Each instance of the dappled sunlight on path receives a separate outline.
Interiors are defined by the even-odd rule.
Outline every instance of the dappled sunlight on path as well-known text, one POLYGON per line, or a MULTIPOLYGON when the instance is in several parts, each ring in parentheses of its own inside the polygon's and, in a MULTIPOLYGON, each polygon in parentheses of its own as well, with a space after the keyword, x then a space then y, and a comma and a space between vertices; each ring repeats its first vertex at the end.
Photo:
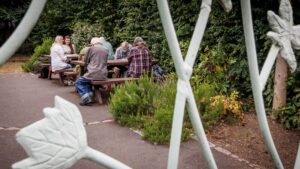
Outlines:
POLYGON ((13 56, 8 62, 1 66, 0 67, 0 73, 11 73, 22 72, 22 70, 21 65, 29 59, 29 57, 23 56, 13 56))

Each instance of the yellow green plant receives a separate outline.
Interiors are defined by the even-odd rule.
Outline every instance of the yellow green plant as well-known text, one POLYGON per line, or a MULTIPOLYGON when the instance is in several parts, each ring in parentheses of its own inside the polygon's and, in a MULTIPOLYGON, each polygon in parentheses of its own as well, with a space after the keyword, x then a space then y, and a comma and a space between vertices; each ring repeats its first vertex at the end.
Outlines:
POLYGON ((230 95, 231 96, 227 97, 224 95, 218 95, 210 98, 211 103, 210 106, 214 107, 220 105, 218 104, 223 103, 223 109, 222 116, 226 118, 227 120, 231 119, 234 120, 238 120, 243 123, 244 121, 244 113, 242 107, 243 104, 238 98, 239 93, 237 91, 233 91, 230 95))

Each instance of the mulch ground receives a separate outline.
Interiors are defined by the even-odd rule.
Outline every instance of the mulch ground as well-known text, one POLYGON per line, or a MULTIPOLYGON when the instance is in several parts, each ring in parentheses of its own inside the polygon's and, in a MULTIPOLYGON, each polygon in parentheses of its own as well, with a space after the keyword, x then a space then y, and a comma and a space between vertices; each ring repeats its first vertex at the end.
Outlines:
MULTIPOLYGON (((238 125, 229 125, 222 123, 215 127, 208 135, 209 140, 215 144, 228 150, 232 153, 237 155, 242 158, 267 169, 271 168, 275 168, 274 164, 268 151, 266 146, 263 141, 262 134, 261 134, 256 116, 253 112, 249 114, 246 114, 245 120, 246 124, 242 126, 238 125)), ((286 169, 293 169, 299 144, 300 138, 300 130, 290 130, 284 129, 282 125, 275 121, 269 118, 268 121, 272 136, 276 147, 283 164, 286 169)))

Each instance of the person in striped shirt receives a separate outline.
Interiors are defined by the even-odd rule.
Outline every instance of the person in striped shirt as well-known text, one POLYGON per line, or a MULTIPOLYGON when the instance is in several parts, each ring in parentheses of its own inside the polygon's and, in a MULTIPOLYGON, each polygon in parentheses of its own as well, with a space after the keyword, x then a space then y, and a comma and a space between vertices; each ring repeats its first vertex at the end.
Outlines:
POLYGON ((129 43, 126 41, 125 41, 121 43, 120 47, 118 47, 115 53, 116 59, 127 59, 130 53, 131 48, 129 43))

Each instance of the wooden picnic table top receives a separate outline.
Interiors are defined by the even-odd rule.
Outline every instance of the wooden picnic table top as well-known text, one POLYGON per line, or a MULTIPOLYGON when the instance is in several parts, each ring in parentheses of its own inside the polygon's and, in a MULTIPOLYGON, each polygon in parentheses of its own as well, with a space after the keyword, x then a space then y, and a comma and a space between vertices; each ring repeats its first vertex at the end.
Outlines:
MULTIPOLYGON (((65 56, 69 59, 78 59, 79 58, 79 54, 65 54, 65 56)), ((51 57, 51 55, 45 55, 43 56, 50 57, 51 57)))
MULTIPOLYGON (((117 59, 113 60, 108 60, 107 63, 108 66, 124 66, 129 65, 129 63, 127 59, 117 59)), ((86 65, 85 64, 85 63, 86 62, 77 60, 75 61, 71 61, 72 64, 76 64, 82 66, 86 65)), ((159 60, 155 59, 153 59, 152 62, 152 64, 155 64, 159 62, 159 60)))

